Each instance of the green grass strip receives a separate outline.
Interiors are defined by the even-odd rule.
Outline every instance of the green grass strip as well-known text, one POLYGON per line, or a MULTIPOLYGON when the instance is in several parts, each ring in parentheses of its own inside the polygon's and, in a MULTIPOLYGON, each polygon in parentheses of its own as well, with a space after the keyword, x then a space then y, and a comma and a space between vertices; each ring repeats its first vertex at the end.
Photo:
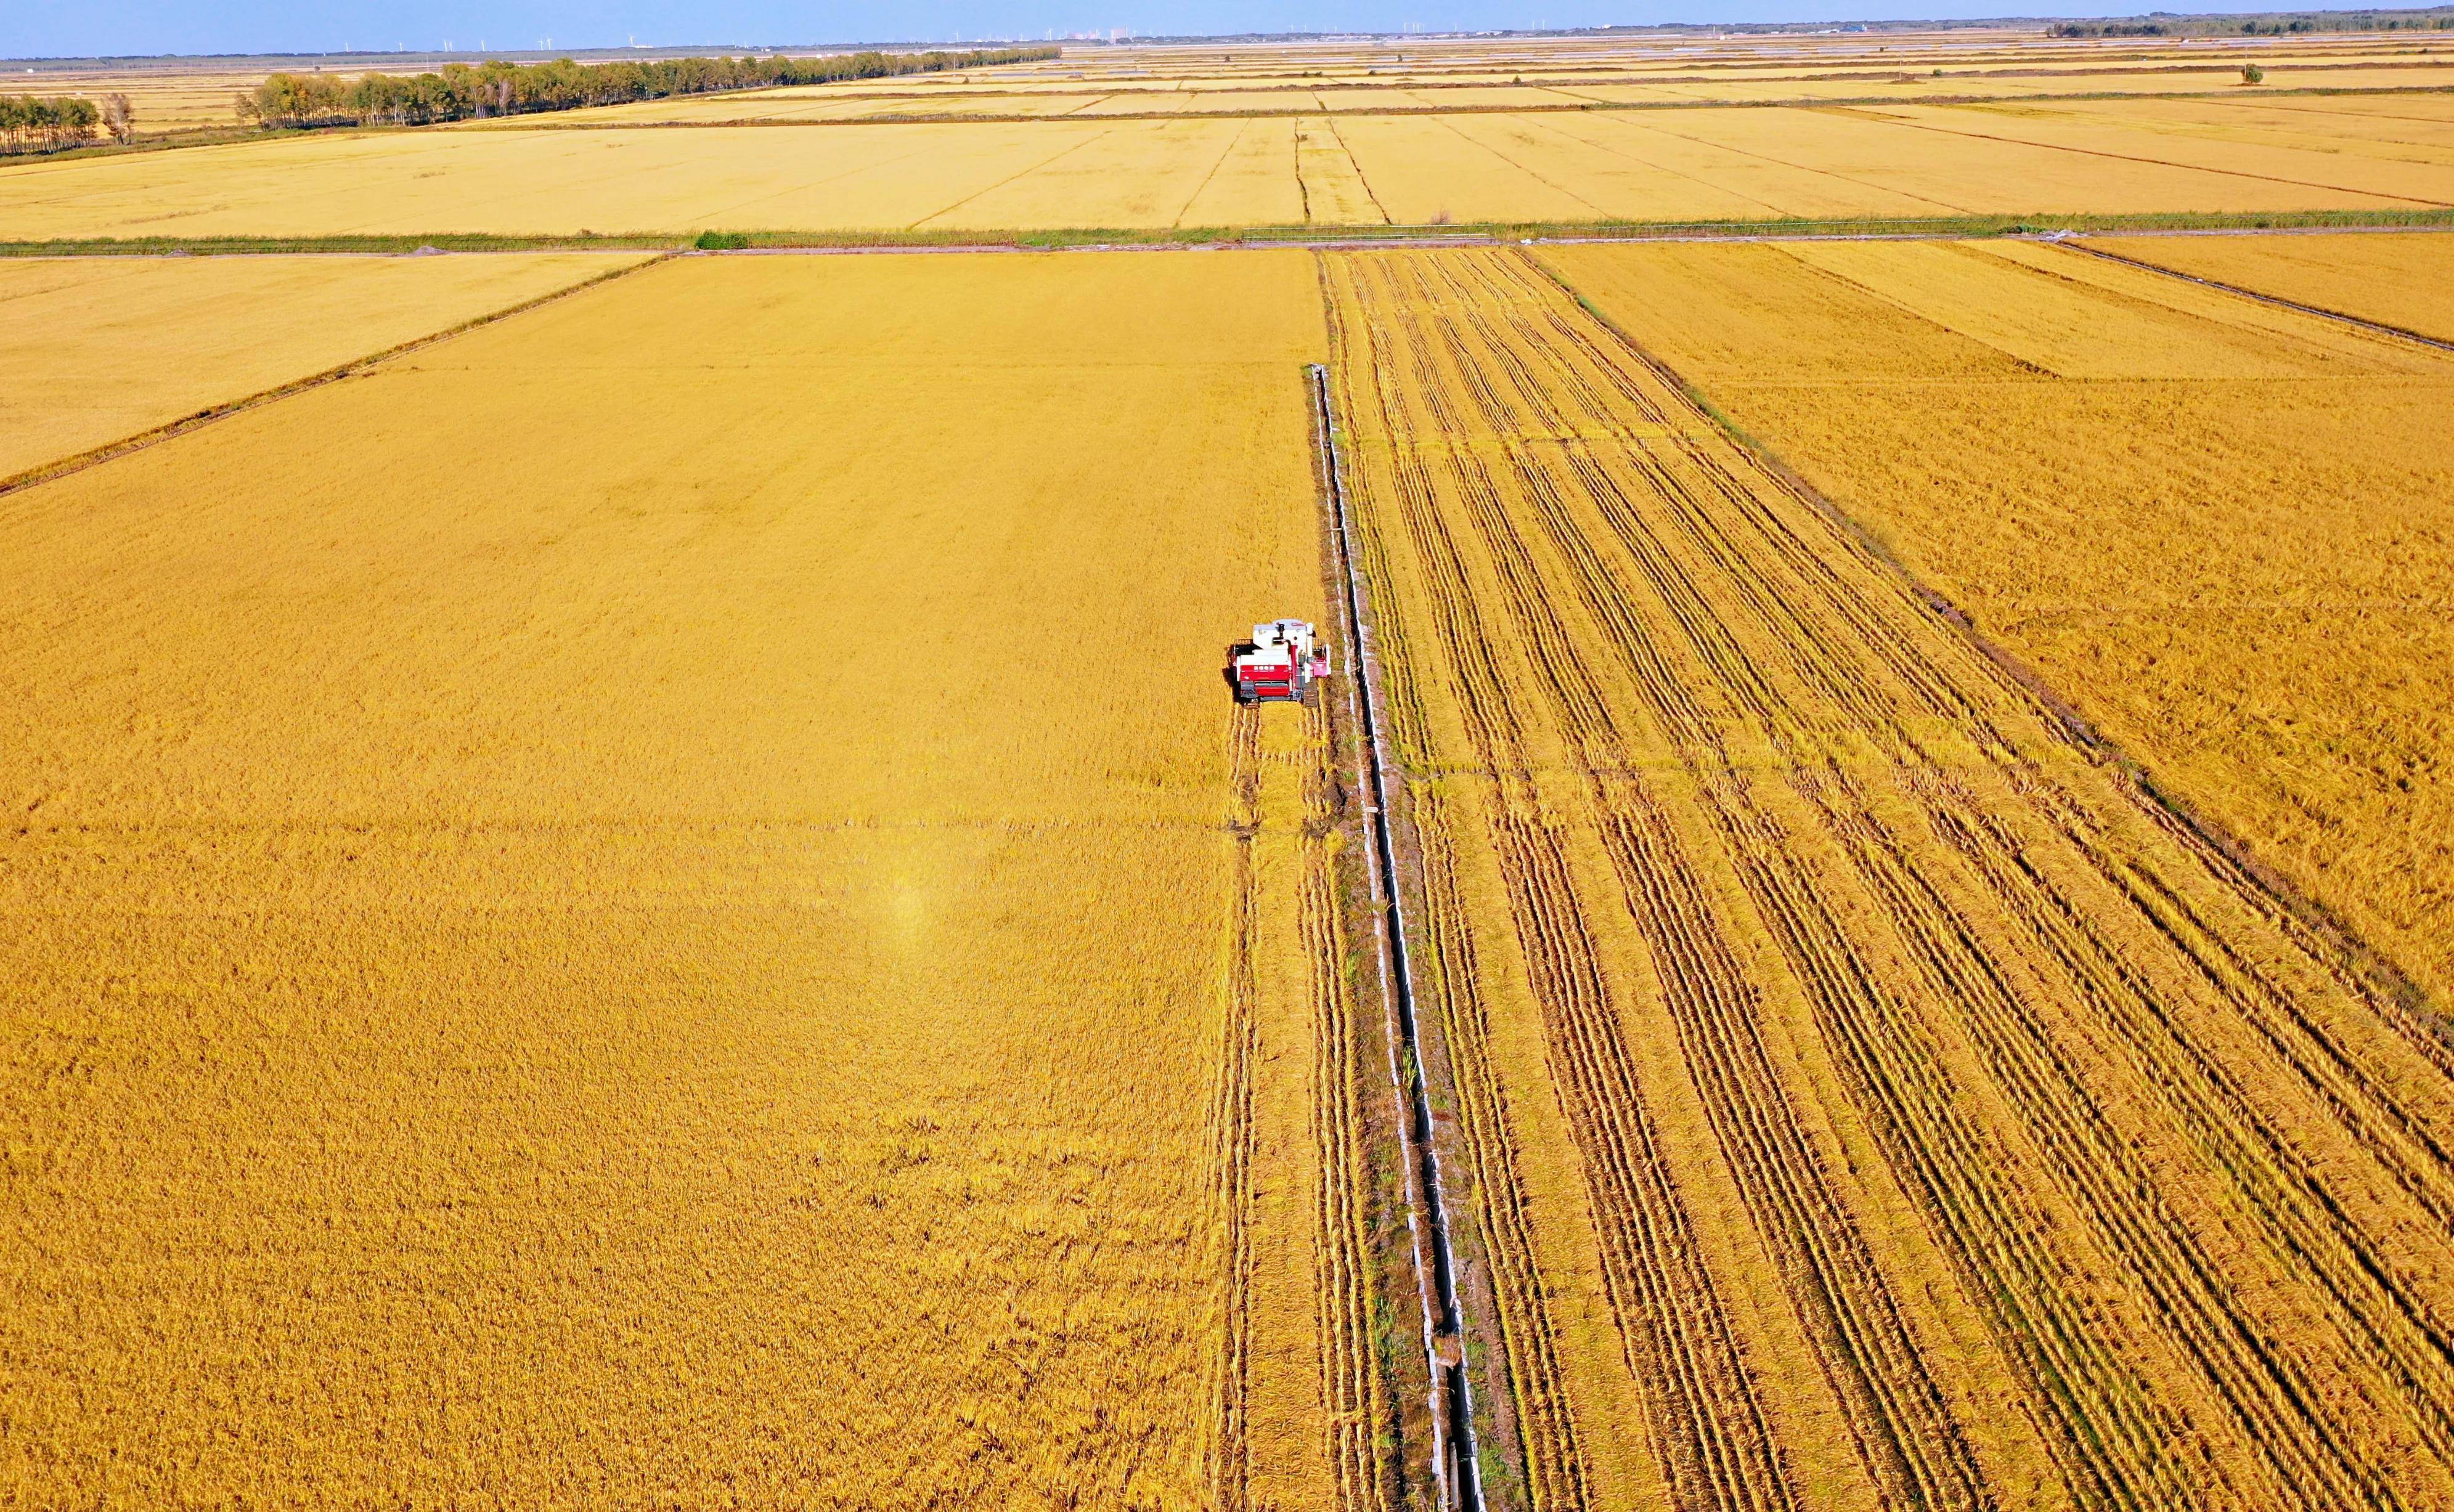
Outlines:
POLYGON ((1037 250, 1396 244, 1468 245, 1532 241, 1863 238, 1951 239, 2042 235, 2059 231, 2107 233, 2202 230, 2293 230, 2390 229, 2454 229, 2454 209, 2374 209, 2280 212, 2214 212, 1826 219, 1622 220, 1341 227, 1303 225, 1243 228, 881 230, 726 229, 709 232, 640 232, 562 235, 481 234, 91 238, 0 241, 0 256, 228 255, 292 253, 404 254, 429 249, 448 252, 683 250, 720 244, 725 250, 1037 250))

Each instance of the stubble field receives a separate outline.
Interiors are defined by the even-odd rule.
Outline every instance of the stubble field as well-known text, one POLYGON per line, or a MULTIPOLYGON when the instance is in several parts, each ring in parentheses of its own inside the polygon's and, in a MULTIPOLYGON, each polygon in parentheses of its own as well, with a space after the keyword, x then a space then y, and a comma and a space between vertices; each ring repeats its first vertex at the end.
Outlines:
MULTIPOLYGON (((2447 848, 2447 598, 2454 459, 2442 419, 2454 396, 2454 359, 2429 348, 2057 248, 1934 245, 1560 250, 1550 262, 1729 414, 1881 536, 1912 572, 1959 605, 2181 797, 2340 914, 2437 995, 2454 985, 2454 852, 2447 848)), ((2354 239, 2381 309, 2428 302, 2446 254, 2435 235, 2354 239)), ((2233 263, 2294 259, 2300 239, 2220 239, 2233 263)), ((2171 237, 2146 253, 2190 263, 2201 241, 2171 237)))
POLYGON ((2439 1330, 2450 1303, 2454 1056, 2436 1023, 2347 971, 2226 858, 2135 789, 1890 570, 1752 458, 1523 254, 1339 255, 1327 265, 1352 448, 1420 858, 1427 993, 1445 1033, 1496 1360, 1488 1382, 1522 1445, 1522 1505, 1743 1507, 2444 1504, 2454 1386, 2439 1330))

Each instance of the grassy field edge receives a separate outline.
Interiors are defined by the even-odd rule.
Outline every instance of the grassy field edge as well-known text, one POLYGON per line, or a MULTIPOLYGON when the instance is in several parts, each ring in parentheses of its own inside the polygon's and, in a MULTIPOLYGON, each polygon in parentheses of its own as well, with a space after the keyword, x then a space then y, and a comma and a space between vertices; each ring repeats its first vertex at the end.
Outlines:
POLYGON ((0 257, 326 254, 395 255, 413 252, 677 251, 698 248, 702 236, 725 244, 701 249, 731 251, 1035 250, 1340 246, 1358 244, 1472 245, 1527 241, 1854 238, 1956 239, 2076 233, 2366 229, 2454 229, 2454 209, 2104 214, 2033 213, 1921 218, 1620 220, 1336 226, 1300 225, 1237 228, 883 230, 741 229, 704 233, 654 232, 555 234, 448 233, 0 240, 0 257))

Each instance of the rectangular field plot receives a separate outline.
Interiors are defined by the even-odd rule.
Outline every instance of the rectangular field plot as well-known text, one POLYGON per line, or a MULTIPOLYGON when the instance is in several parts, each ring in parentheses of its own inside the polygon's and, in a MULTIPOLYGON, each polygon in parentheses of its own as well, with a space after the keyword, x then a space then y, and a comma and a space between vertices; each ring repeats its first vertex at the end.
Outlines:
POLYGON ((1225 643, 1259 617, 1324 614, 1306 377, 1323 341, 1314 265, 1293 254, 1225 258, 777 258, 675 261, 0 502, 0 705, 14 734, 0 758, 1 1284, 11 1299, 0 1371, 0 1499, 66 1505, 105 1485, 133 1502, 695 1504, 719 1483, 749 1503, 900 1505, 1368 1503, 1389 1470, 1393 1403, 1376 1353, 1362 1100, 1370 1091, 1336 894, 1337 799, 1318 709, 1236 710, 1220 675, 1225 643))
MULTIPOLYGON (((2265 891, 2136 786, 1898 574, 1749 453, 1524 252, 1338 254, 1327 262, 1351 483, 1367 541, 1419 879, 1423 1016, 1444 1041, 1469 1296, 1494 1344, 1481 1380, 1532 1505, 1715 1508, 2436 1505, 2454 1493, 2454 1373, 2438 1323, 2454 1305, 2454 1053, 2436 1020, 2340 968, 2265 891)), ((1659 287, 1636 263, 1605 293, 1659 287)), ((1863 449, 1893 457, 1914 442, 1883 435, 1863 449)), ((1946 390, 1965 381, 1947 366, 1919 378, 1946 390)))
MULTIPOLYGON (((2069 250, 2029 244, 1846 246, 1561 250, 1553 264, 1738 422, 1779 452, 2180 795, 2329 907, 2434 992, 2454 990, 2454 787, 2447 780, 2454 639, 2442 609, 2454 586, 2444 544, 2454 530, 2453 357, 2409 343, 2069 250)), ((2442 302, 2438 235, 2350 236, 2341 269, 2309 275, 2302 238, 2165 238, 2111 244, 2308 297, 2421 320, 2442 302)))
MULTIPOLYGON (((477 232, 543 235, 747 229, 814 232, 1005 231, 1222 224, 1476 223, 2429 209, 2454 203, 2454 159, 2404 138, 2445 114, 2436 96, 2415 95, 2405 113, 2424 120, 2348 110, 2307 131, 2187 101, 2114 100, 1995 107, 1888 105, 1530 112, 1448 109, 1305 118, 1290 151, 1260 152, 1244 118, 1105 119, 1091 113, 1030 120, 570 129, 595 117, 410 133, 332 135, 0 169, 0 226, 10 238, 477 232), (1360 190, 1314 192, 1314 160, 1333 127, 1360 190), (1223 198, 1205 195, 1212 174, 1228 168, 1243 187, 1223 198)), ((1278 108, 1315 109, 1312 94, 1288 92, 1278 108)), ((706 102, 659 102, 657 110, 715 109, 706 102)))
POLYGON ((528 301, 640 262, 639 254, 521 254, 449 257, 256 256, 196 260, 139 258, 38 259, 0 261, 0 368, 41 378, 0 390, 0 480, 528 301))
POLYGON ((2341 234, 2113 237, 2090 238, 2087 244, 2182 273, 2387 325, 2443 341, 2454 341, 2454 236, 2440 233, 2341 234))

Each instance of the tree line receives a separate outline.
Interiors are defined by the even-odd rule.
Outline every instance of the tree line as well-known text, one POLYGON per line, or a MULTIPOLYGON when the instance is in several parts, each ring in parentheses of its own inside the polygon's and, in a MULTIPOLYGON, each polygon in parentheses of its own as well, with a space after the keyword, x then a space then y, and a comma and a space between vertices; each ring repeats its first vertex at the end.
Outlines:
POLYGON ((55 151, 90 144, 102 128, 121 143, 133 140, 133 110, 125 93, 106 94, 100 102, 77 97, 45 97, 0 94, 0 156, 55 151))
POLYGON ((338 75, 277 73, 235 99, 238 117, 271 127, 392 124, 408 125, 574 109, 671 96, 777 86, 827 83, 1036 61, 1059 55, 1056 47, 939 51, 910 53, 861 52, 815 57, 698 57, 580 64, 567 58, 527 66, 497 60, 475 65, 455 64, 410 77, 369 72, 344 82, 338 75))
POLYGON ((2454 8, 2441 6, 2423 10, 2390 11, 2368 10, 2177 16, 2161 12, 2153 19, 2061 23, 2048 29, 2050 35, 2067 38, 2127 37, 2285 36, 2316 32, 2417 30, 2454 30, 2454 8))

